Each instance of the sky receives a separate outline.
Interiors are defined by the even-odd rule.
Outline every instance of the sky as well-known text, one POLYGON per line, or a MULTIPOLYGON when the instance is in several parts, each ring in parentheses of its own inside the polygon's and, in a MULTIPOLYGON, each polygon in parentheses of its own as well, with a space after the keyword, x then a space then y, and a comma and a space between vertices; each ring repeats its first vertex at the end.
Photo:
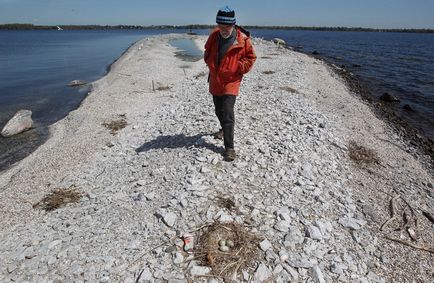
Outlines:
POLYGON ((105 25, 163 25, 214 24, 216 14, 219 8, 228 5, 235 10, 238 24, 243 25, 317 26, 333 26, 380 28, 429 28, 434 29, 434 0, 266 0, 234 0, 230 1, 208 0, 128 0, 121 1, 109 0, 0 0, 0 24, 11 23, 30 23, 38 25, 92 24, 105 25))

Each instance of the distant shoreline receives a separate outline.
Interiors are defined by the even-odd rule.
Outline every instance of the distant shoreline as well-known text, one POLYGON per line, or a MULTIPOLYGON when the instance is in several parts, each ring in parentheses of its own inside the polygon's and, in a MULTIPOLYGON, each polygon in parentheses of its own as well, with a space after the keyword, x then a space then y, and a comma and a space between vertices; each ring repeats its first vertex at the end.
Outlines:
MULTIPOLYGON (((127 30, 148 29, 189 29, 193 30, 202 29, 210 29, 214 28, 214 25, 202 25, 198 24, 192 25, 152 25, 148 26, 132 25, 58 25, 40 25, 26 24, 13 23, 9 24, 0 24, 0 30, 58 30, 60 26, 62 30, 114 30, 123 29, 127 30)), ((301 30, 324 31, 341 31, 364 32, 389 32, 412 33, 434 33, 434 29, 381 29, 357 27, 315 27, 293 26, 255 26, 247 25, 243 27, 250 29, 261 29, 284 30, 301 30)))

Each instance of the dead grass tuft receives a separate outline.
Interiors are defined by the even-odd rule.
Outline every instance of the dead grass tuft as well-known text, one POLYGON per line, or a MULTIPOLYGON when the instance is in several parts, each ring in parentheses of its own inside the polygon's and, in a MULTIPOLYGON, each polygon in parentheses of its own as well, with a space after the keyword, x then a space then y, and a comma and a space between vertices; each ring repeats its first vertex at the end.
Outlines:
POLYGON ((221 196, 217 196, 217 200, 216 202, 219 207, 225 208, 230 211, 232 211, 236 210, 236 206, 234 201, 228 198, 223 197, 221 196))
POLYGON ((116 135, 120 130, 124 128, 128 125, 127 123, 125 114, 121 114, 123 115, 119 115, 120 119, 109 122, 106 122, 101 125, 105 126, 108 130, 109 129, 111 134, 114 135, 116 135))
POLYGON ((366 164, 379 163, 379 159, 377 154, 371 149, 366 148, 360 145, 353 141, 351 141, 349 145, 349 157, 354 161, 359 164, 366 164))
POLYGON ((231 223, 214 223, 207 227, 199 237, 197 246, 199 258, 203 265, 211 267, 214 276, 223 278, 228 282, 234 281, 237 275, 240 275, 242 270, 253 269, 256 261, 260 259, 260 255, 259 246, 260 238, 247 230, 243 225, 233 222, 231 223), (219 250, 219 240, 229 240, 233 241, 234 245, 229 251, 223 252, 219 250))
POLYGON ((276 72, 269 70, 261 72, 264 74, 273 74, 276 72))
POLYGON ((40 201, 33 206, 33 208, 39 208, 43 209, 48 212, 53 211, 66 205, 70 203, 76 203, 80 200, 83 195, 82 193, 78 192, 77 187, 72 186, 67 189, 56 189, 47 195, 40 201))
POLYGON ((284 87, 280 87, 280 89, 286 91, 290 93, 297 93, 297 94, 300 92, 295 89, 289 86, 282 86, 284 87))

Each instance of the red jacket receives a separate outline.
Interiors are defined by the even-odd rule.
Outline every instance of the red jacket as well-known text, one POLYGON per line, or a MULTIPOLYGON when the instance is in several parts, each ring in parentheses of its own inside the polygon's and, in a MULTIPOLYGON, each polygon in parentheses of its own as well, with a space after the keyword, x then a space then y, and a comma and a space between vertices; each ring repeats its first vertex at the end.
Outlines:
POLYGON ((249 34, 249 33, 240 27, 236 26, 237 35, 234 44, 227 50, 218 67, 216 66, 218 53, 218 36, 219 32, 217 28, 211 33, 205 45, 205 50, 204 59, 210 71, 209 82, 209 90, 211 94, 216 96, 229 95, 238 95, 241 81, 244 74, 250 71, 257 57, 254 51, 249 34))

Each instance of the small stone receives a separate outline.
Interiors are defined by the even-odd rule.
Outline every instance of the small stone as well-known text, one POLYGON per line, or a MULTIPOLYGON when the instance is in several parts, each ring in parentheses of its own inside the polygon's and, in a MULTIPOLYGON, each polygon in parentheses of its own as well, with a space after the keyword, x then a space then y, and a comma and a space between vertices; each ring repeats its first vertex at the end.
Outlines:
POLYGON ((284 220, 280 220, 282 221, 278 221, 274 226, 275 229, 281 232, 287 232, 289 231, 290 223, 291 222, 284 220))
POLYGON ((169 213, 164 213, 162 216, 161 214, 163 222, 169 227, 173 227, 176 222, 177 218, 177 216, 176 214, 172 212, 167 212, 169 213))
POLYGON ((207 173, 211 171, 210 169, 204 166, 202 166, 200 170, 201 173, 207 173))
POLYGON ((139 186, 145 186, 147 184, 146 180, 139 180, 139 182, 138 180, 136 184, 139 186))
POLYGON ((374 282, 379 283, 384 283, 386 282, 385 279, 382 278, 376 274, 371 271, 367 274, 367 278, 374 282))
POLYGON ((390 262, 389 261, 388 257, 384 256, 381 256, 380 258, 381 262, 386 264, 390 262))
POLYGON ((300 258, 302 259, 292 260, 291 259, 287 261, 289 265, 295 268, 309 268, 313 267, 313 263, 312 263, 308 260, 304 258, 300 258))
POLYGON ((86 84, 86 81, 82 80, 75 80, 71 81, 68 85, 70 87, 74 87, 84 85, 86 84))
POLYGON ((311 225, 307 228, 306 232, 307 236, 312 239, 314 240, 318 240, 318 241, 322 240, 323 236, 322 236, 321 232, 318 227, 311 225))
POLYGON ((55 240, 51 242, 48 246, 48 250, 50 250, 59 244, 62 243, 62 240, 55 240))
POLYGON ((256 270, 254 276, 255 282, 263 282, 267 280, 272 276, 272 272, 269 269, 265 264, 261 263, 256 270))
POLYGON ((342 225, 343 227, 355 230, 357 230, 361 228, 361 226, 356 219, 355 219, 348 217, 343 217, 338 220, 338 223, 342 225))
POLYGON ((180 252, 176 252, 174 255, 174 259, 173 260, 174 264, 180 265, 178 264, 180 264, 184 261, 184 257, 183 256, 180 252))
POLYGON ((190 270, 190 274, 193 276, 204 276, 210 273, 211 271, 212 270, 208 267, 202 266, 193 266, 190 270))
POLYGON ((219 221, 223 223, 226 222, 233 222, 233 220, 232 216, 229 215, 225 213, 224 213, 220 215, 219 220, 219 221))
POLYGON ((316 265, 311 268, 313 278, 315 283, 326 283, 325 279, 324 278, 323 274, 319 266, 316 265))
POLYGON ((267 250, 272 248, 272 244, 266 239, 264 240, 261 242, 260 241, 260 246, 261 250, 265 251, 263 252, 267 251, 267 250))
POLYGON ((332 272, 339 275, 343 274, 345 269, 347 269, 347 267, 343 264, 337 263, 333 263, 331 267, 331 272, 332 272))

